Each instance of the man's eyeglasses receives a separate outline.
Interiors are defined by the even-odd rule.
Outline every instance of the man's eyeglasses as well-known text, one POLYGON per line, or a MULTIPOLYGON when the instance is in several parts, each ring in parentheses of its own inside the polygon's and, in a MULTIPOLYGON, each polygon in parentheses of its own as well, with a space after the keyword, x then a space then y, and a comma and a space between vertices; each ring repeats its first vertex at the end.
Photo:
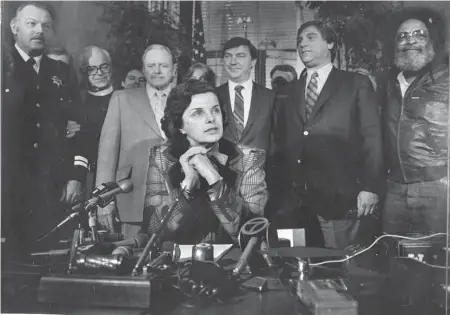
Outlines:
POLYGON ((86 67, 86 71, 88 75, 94 75, 98 73, 99 70, 102 74, 107 73, 110 71, 111 67, 111 65, 107 63, 104 63, 97 67, 98 66, 90 66, 86 67))
POLYGON ((397 34, 396 38, 398 42, 403 42, 408 40, 412 37, 415 41, 420 42, 426 42, 428 38, 428 35, 425 30, 419 29, 421 30, 415 30, 411 32, 401 32, 397 34))

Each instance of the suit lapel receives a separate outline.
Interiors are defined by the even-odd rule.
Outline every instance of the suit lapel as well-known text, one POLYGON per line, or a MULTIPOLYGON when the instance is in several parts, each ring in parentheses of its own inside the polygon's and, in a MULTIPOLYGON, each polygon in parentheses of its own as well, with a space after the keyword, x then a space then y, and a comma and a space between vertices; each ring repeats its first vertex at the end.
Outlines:
POLYGON ((220 98, 223 103, 224 108, 228 123, 226 128, 232 137, 237 141, 241 140, 238 138, 236 126, 232 110, 229 92, 229 87, 227 82, 226 84, 224 84, 218 88, 218 93, 220 98))
POLYGON ((156 120, 152 107, 151 107, 149 98, 146 91, 146 87, 142 88, 136 89, 136 93, 134 94, 137 99, 133 99, 130 103, 135 103, 131 105, 136 108, 140 114, 140 115, 152 130, 158 135, 162 137, 161 133, 156 120))
POLYGON ((341 81, 339 78, 339 71, 333 67, 333 68, 328 77, 316 102, 312 111, 310 119, 314 119, 316 115, 327 101, 337 90, 341 83, 341 81))
POLYGON ((261 109, 261 103, 259 99, 258 99, 260 94, 261 88, 260 86, 255 83, 253 83, 252 94, 250 106, 249 117, 248 116, 247 122, 242 134, 242 139, 248 133, 258 114, 261 109))
POLYGON ((298 101, 294 104, 298 104, 296 107, 298 115, 303 123, 304 125, 306 121, 305 112, 305 95, 306 75, 306 70, 300 77, 298 81, 297 82, 297 97, 296 101, 298 101))

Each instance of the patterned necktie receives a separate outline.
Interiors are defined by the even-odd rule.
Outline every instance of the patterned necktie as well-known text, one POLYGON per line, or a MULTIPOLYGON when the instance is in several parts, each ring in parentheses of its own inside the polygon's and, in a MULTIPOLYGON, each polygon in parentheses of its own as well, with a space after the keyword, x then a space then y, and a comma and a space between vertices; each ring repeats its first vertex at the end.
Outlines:
POLYGON ((317 79, 318 75, 317 72, 314 72, 311 77, 310 81, 307 87, 306 100, 306 109, 305 107, 306 113, 306 118, 308 121, 312 112, 316 101, 317 101, 318 95, 317 79))
POLYGON ((165 134, 162 129, 160 121, 164 117, 164 113, 166 105, 166 94, 164 93, 156 93, 156 97, 158 101, 158 102, 155 107, 155 117, 157 121, 157 124, 161 133, 161 134, 165 140, 165 134))
POLYGON ((235 97, 234 112, 233 112, 236 123, 237 131, 238 129, 238 134, 239 138, 240 138, 244 129, 244 100, 241 92, 244 87, 240 85, 239 85, 235 87, 235 97))

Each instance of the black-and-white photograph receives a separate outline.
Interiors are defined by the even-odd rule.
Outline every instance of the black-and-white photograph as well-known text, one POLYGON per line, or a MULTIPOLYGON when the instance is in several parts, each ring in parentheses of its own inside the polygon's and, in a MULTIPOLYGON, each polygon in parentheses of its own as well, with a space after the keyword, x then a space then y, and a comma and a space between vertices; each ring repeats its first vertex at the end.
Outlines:
POLYGON ((450 211, 449 162, 450 102, 449 97, 450 1, 67 1, 0 1, 1 49, 1 290, 0 313, 7 314, 291 315, 450 315, 450 211))

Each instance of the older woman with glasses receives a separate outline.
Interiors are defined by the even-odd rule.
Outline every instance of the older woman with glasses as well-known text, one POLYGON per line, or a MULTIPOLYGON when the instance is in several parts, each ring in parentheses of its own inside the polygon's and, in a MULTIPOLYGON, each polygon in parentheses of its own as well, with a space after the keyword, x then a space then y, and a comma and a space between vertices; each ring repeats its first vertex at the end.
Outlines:
POLYGON ((234 144, 222 138, 225 117, 214 88, 202 81, 191 79, 175 88, 169 95, 162 123, 162 127, 168 139, 166 143, 152 148, 150 152, 150 160, 145 199, 144 221, 145 229, 152 234, 159 228, 163 217, 170 215, 161 239, 169 239, 182 243, 216 242, 221 243, 236 242, 241 224, 253 216, 262 216, 267 199, 267 193, 263 168, 265 157, 264 151, 257 149, 246 149, 242 151, 234 144))

